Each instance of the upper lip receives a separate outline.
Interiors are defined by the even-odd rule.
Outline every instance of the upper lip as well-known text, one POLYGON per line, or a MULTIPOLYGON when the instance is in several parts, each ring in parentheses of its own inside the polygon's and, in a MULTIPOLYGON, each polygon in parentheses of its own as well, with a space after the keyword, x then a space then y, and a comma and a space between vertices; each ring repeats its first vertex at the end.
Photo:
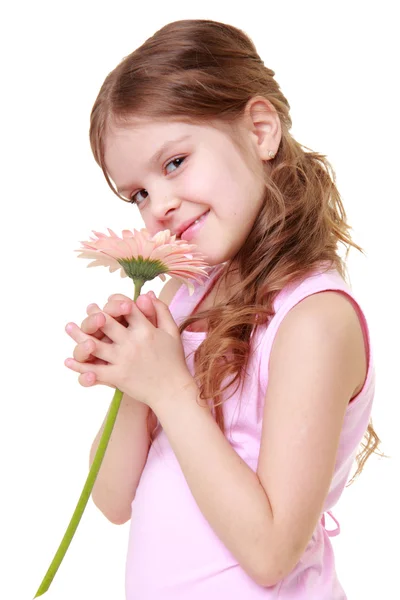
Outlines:
POLYGON ((199 215, 188 220, 182 223, 175 231, 175 235, 178 237, 192 224, 198 219, 202 216, 208 212, 208 210, 199 215))

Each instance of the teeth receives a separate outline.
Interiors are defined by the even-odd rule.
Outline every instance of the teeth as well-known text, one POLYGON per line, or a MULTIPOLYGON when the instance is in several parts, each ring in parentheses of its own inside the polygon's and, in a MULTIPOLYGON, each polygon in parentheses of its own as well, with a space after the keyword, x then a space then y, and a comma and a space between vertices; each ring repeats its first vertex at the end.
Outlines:
MULTIPOLYGON (((195 224, 199 222, 207 213, 204 214, 193 222, 190 226, 190 227, 195 224)), ((177 236, 180 238, 181 236, 182 235, 177 236)))
POLYGON ((205 217, 208 213, 207 211, 206 213, 205 213, 194 222, 195 225, 197 223, 205 217))

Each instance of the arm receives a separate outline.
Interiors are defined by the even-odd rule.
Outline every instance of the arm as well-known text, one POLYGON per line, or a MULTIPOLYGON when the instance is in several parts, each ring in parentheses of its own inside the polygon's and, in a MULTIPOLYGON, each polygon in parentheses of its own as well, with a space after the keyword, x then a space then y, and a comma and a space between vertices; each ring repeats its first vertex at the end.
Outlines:
MULTIPOLYGON (((124 394, 122 400, 107 449, 92 491, 92 498, 94 503, 112 524, 122 524, 128 521, 131 515, 131 505, 147 458, 149 447, 149 438, 147 430, 147 419, 149 407, 124 394)), ((92 445, 90 453, 90 465, 91 467, 104 427, 105 419, 92 445)))
MULTIPOLYGON (((92 491, 92 498, 94 503, 112 524, 123 524, 131 518, 131 507, 141 475, 147 459, 150 443, 147 427, 147 418, 149 414, 149 407, 124 393, 104 458, 92 491)), ((165 284, 160 293, 159 299, 169 304, 181 283, 171 278, 165 284)), ((93 461, 104 427, 105 419, 93 442, 90 453, 90 467, 93 461)), ((151 430, 156 426, 157 420, 152 410, 149 418, 151 430)))
POLYGON ((355 311, 343 296, 333 293, 323 293, 305 299, 290 311, 279 328, 271 354, 270 377, 265 407, 259 463, 256 473, 238 456, 218 427, 208 408, 197 404, 198 389, 195 384, 166 403, 154 404, 154 409, 176 455, 191 491, 200 509, 217 535, 246 571, 259 585, 273 586, 290 572, 301 556, 319 519, 332 476, 344 413, 349 400, 365 374, 363 337, 355 311))

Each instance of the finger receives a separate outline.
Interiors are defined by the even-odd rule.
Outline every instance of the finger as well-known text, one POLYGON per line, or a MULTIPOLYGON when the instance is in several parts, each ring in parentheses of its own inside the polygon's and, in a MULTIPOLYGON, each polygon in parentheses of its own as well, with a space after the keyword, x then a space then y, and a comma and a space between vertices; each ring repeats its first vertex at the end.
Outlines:
POLYGON ((126 299, 121 300, 113 299, 107 302, 103 308, 103 311, 114 318, 125 317, 131 313, 131 306, 134 300, 126 299))
POLYGON ((93 312, 98 312, 101 310, 99 306, 95 303, 92 303, 88 305, 86 311, 88 315, 95 313, 93 312))
POLYGON ((125 301, 132 302, 132 298, 130 298, 122 294, 112 294, 112 295, 108 297, 108 301, 125 301))
MULTIPOLYGON (((93 303, 87 306, 86 312, 89 316, 96 313, 101 312, 100 308, 97 304, 93 303)), ((110 341, 101 330, 99 326, 99 328, 93 332, 89 331, 86 333, 92 333, 93 336, 104 341, 110 341)), ((94 320, 89 327, 94 328, 99 325, 102 326, 103 322, 102 318, 99 322, 94 316, 94 320)))
POLYGON ((106 321, 105 316, 100 309, 97 304, 90 304, 87 308, 87 312, 89 316, 85 318, 81 325, 82 332, 89 334, 93 337, 107 343, 111 343, 112 342, 108 336, 104 332, 101 328, 104 326, 106 321))
POLYGON ((112 294, 108 299, 107 305, 107 309, 103 309, 112 316, 120 323, 125 327, 129 326, 128 325, 128 316, 131 312, 131 304, 134 302, 133 299, 122 294, 112 294), (123 305, 121 310, 117 307, 123 305), (110 312, 107 310, 110 306, 110 312))
POLYGON ((173 336, 180 338, 179 328, 174 319, 172 315, 168 306, 163 302, 157 298, 152 299, 156 313, 158 328, 162 329, 173 336))
POLYGON ((104 333, 101 329, 105 323, 105 318, 100 309, 97 305, 93 304, 87 308, 88 316, 82 321, 81 326, 82 331, 87 334, 92 335, 98 339, 102 339, 104 337, 104 333))
MULTIPOLYGON (((65 329, 68 334, 73 340, 77 342, 77 346, 74 348, 73 355, 75 360, 82 362, 88 362, 96 364, 106 364, 104 360, 98 358, 91 354, 91 348, 95 348, 94 343, 97 338, 86 335, 75 323, 71 322, 67 324, 65 329), (91 339, 92 343, 90 344, 91 339)), ((102 343, 110 342, 107 337, 103 337, 102 343)))
MULTIPOLYGON (((149 327, 152 328, 157 326, 157 312, 154 316, 155 308, 151 309, 147 304, 146 306, 147 316, 144 312, 144 306, 146 302, 142 300, 142 311, 139 304, 135 303, 132 306, 132 312, 128 319, 129 327, 133 330, 139 330, 148 331, 149 327), (149 319, 147 315, 151 316, 149 319)), ((152 302, 148 297, 147 303, 149 299, 152 302)))
MULTIPOLYGON (((91 315, 91 317, 95 316, 100 315, 104 321, 104 325, 102 325, 102 330, 109 340, 110 341, 119 344, 125 341, 126 337, 126 327, 122 324, 116 319, 104 312, 100 312, 95 315, 91 315)), ((94 336, 90 338, 94 341, 94 336)), ((105 341, 102 338, 101 342, 105 341)))
MULTIPOLYGON (((100 316, 103 323, 102 330, 112 342, 121 343, 125 338, 126 334, 126 328, 111 317, 105 313, 101 312, 90 316, 86 319, 91 319, 100 316)), ((71 322, 65 326, 66 332, 78 343, 86 341, 89 337, 86 333, 86 331, 82 331, 75 323, 71 322)), ((90 329, 90 325, 85 319, 84 324, 85 329, 90 329)), ((95 339, 95 336, 90 336, 91 340, 95 339)))
MULTIPOLYGON (((132 306, 135 302, 121 295, 112 295, 103 309, 106 313, 113 317, 121 323, 125 325, 132 324, 132 319, 129 318, 132 312, 132 306), (124 316, 123 320, 118 317, 124 316)), ((156 327, 157 326, 156 313, 151 299, 146 295, 140 295, 136 301, 136 304, 149 321, 156 327)))
POLYGON ((96 364, 106 364, 105 360, 99 357, 95 351, 95 350, 99 348, 95 344, 105 343, 96 340, 92 338, 88 338, 84 341, 79 343, 75 347, 73 351, 73 355, 74 359, 80 362, 90 362, 96 364))
POLYGON ((80 327, 75 323, 74 322, 70 322, 66 325, 65 330, 67 333, 75 342, 80 343, 86 341, 89 337, 86 333, 82 331, 80 327))
POLYGON ((107 385, 111 387, 116 387, 111 384, 105 382, 108 378, 109 373, 108 369, 111 368, 108 366, 87 364, 76 361, 72 358, 68 358, 64 361, 64 365, 71 370, 78 373, 82 376, 87 376, 82 378, 84 382, 88 383, 87 378, 89 373, 93 374, 89 376, 89 381, 95 376, 96 383, 104 385, 107 385))
POLYGON ((96 384, 96 375, 92 372, 88 372, 80 375, 79 374, 78 381, 83 387, 89 387, 96 384))
POLYGON ((152 299, 146 295, 142 295, 137 298, 136 304, 140 309, 141 311, 152 324, 155 327, 157 327, 157 315, 152 299))

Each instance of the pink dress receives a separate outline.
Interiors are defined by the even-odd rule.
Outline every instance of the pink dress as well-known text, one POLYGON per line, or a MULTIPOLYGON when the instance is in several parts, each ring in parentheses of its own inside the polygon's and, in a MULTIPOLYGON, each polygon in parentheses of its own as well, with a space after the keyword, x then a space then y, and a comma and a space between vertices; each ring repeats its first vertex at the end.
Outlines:
MULTIPOLYGON (((350 288, 334 269, 327 272, 318 271, 298 284, 283 289, 275 300, 275 314, 267 325, 261 326, 252 338, 253 349, 248 378, 242 391, 241 404, 238 403, 241 387, 223 405, 228 440, 234 449, 252 470, 256 471, 260 446, 263 406, 268 380, 268 365, 272 344, 278 328, 288 311, 304 298, 320 291, 334 290, 346 294, 358 312, 368 353, 368 371, 362 390, 349 404, 345 414, 333 477, 321 516, 303 556, 290 574, 273 587, 262 587, 251 579, 216 535, 196 504, 167 438, 161 427, 151 448, 133 502, 126 565, 126 600, 133 600, 290 600, 346 600, 346 595, 337 577, 333 550, 330 537, 339 534, 340 526, 329 510, 337 503, 348 480, 357 450, 369 423, 375 387, 375 374, 366 319, 350 288), (326 520, 328 514, 336 524, 336 529, 328 531, 326 520)), ((190 296, 184 283, 179 289, 170 305, 170 310, 177 324, 192 312, 204 294, 205 287, 195 283, 194 295, 190 296)), ((193 353, 207 333, 183 331, 182 337, 187 363, 193 375, 193 353)), ((210 279, 206 283, 206 287, 210 286, 219 270, 218 266, 209 268, 210 279)), ((228 389, 227 398, 233 389, 228 389)))

